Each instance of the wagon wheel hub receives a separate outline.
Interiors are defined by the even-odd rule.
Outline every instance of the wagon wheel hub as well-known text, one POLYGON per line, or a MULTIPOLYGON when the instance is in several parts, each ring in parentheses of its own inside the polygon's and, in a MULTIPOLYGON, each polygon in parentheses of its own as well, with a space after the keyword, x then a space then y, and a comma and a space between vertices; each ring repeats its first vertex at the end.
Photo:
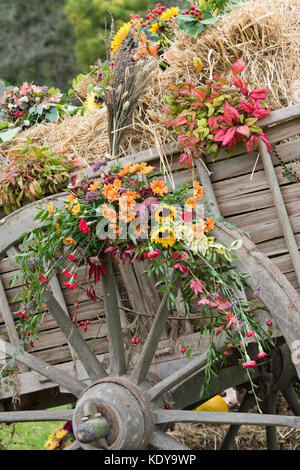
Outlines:
POLYGON ((106 378, 100 380, 93 384, 84 391, 79 398, 74 411, 73 422, 73 427, 76 438, 80 441, 81 447, 88 450, 107 449, 111 450, 132 449, 141 449, 146 447, 149 442, 153 429, 153 424, 150 408, 143 395, 143 391, 139 388, 123 378, 106 378))

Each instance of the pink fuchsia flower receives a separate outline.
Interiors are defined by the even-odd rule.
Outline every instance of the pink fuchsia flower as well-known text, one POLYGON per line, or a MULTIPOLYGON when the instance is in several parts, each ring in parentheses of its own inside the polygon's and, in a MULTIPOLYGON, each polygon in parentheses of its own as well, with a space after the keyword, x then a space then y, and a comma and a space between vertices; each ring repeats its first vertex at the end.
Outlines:
POLYGON ((217 307, 217 303, 213 302, 206 298, 202 298, 198 303, 198 305, 207 305, 213 307, 217 307))
POLYGON ((79 224, 79 228, 81 232, 85 233, 89 233, 91 229, 90 228, 84 220, 85 219, 81 219, 79 224))
POLYGON ((144 257, 147 258, 157 258, 159 256, 160 252, 160 251, 161 250, 157 249, 153 251, 151 251, 144 253, 144 257))
POLYGON ((259 352, 258 355, 259 360, 260 359, 266 357, 267 355, 267 353, 263 352, 259 352))
POLYGON ((254 331, 252 329, 251 331, 247 331, 246 334, 247 337, 252 337, 254 335, 254 331))
POLYGON ((252 361, 245 362, 242 364, 243 368, 251 368, 256 366, 257 365, 256 361, 252 360, 252 361))
POLYGON ((199 293, 203 293, 203 291, 202 287, 204 284, 204 282, 198 279, 195 281, 196 280, 191 280, 190 283, 190 288, 193 290, 195 295, 198 296, 199 293))
POLYGON ((48 278, 45 277, 44 272, 43 274, 39 274, 39 278, 41 282, 46 283, 50 282, 49 281, 48 278))
POLYGON ((246 64, 243 58, 240 58, 233 64, 232 69, 232 73, 235 75, 237 75, 243 72, 246 66, 246 64))
POLYGON ((67 258, 71 260, 72 262, 76 262, 77 260, 77 258, 71 254, 67 254, 67 258))

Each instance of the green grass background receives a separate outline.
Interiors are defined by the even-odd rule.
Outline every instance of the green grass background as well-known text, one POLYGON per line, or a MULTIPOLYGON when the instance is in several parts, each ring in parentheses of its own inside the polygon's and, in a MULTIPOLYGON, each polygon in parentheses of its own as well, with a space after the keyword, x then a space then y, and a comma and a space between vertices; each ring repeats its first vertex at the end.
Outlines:
MULTIPOLYGON (((45 444, 50 434, 56 429, 66 423, 63 421, 54 421, 52 422, 18 423, 7 425, 0 425, 0 450, 2 446, 6 447, 9 442, 13 441, 14 442, 8 445, 7 450, 45 450, 45 444), (11 435, 14 428, 13 438, 11 435)), ((51 408, 52 409, 62 409, 67 407, 62 405, 61 407, 51 408)))

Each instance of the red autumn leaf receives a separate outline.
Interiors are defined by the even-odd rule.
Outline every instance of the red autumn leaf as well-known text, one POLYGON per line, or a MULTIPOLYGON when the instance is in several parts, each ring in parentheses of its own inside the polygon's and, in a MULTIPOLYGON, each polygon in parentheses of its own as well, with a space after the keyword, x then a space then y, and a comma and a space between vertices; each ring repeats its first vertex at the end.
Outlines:
POLYGON ((265 133, 264 132, 260 132, 257 134, 266 145, 267 147, 267 149, 269 153, 272 152, 272 146, 267 137, 265 133))
POLYGON ((250 130, 248 126, 246 125, 242 125, 244 126, 239 126, 236 128, 236 132, 241 135, 246 137, 250 137, 250 130))
POLYGON ((260 88, 262 89, 256 89, 250 92, 250 98, 253 100, 262 100, 266 99, 268 95, 270 90, 265 88, 260 88))
POLYGON ((215 135, 214 140, 216 142, 222 142, 224 138, 225 134, 226 136, 226 131, 223 129, 221 129, 217 131, 215 135))
POLYGON ((250 153, 256 150, 258 146, 259 140, 259 138, 255 135, 251 137, 250 138, 246 145, 247 152, 250 153))
POLYGON ((196 96, 202 103, 207 95, 207 90, 205 89, 200 90, 192 89, 192 94, 196 96))
POLYGON ((223 113, 225 123, 229 126, 231 126, 233 125, 233 121, 238 121, 239 119, 239 115, 237 110, 226 101, 225 100, 224 115, 223 113))
POLYGON ((240 77, 234 76, 232 82, 234 85, 240 88, 246 88, 248 84, 248 82, 240 77))
POLYGON ((243 111, 246 113, 251 113, 253 110, 254 109, 252 104, 246 101, 242 100, 240 100, 240 106, 241 106, 243 111))
POLYGON ((240 58, 233 64, 232 69, 233 74, 235 75, 239 74, 243 72, 246 66, 246 64, 243 58, 240 58))
POLYGON ((223 139, 222 146, 225 147, 225 146, 230 144, 230 143, 234 137, 236 132, 236 128, 231 128, 227 130, 226 134, 223 139))

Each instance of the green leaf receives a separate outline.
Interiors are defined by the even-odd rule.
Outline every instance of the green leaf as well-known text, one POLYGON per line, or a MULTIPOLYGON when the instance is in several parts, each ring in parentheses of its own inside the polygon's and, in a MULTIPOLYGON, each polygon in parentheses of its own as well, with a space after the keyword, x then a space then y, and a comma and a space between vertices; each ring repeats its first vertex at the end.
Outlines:
POLYGON ((2 140, 2 142, 6 142, 13 139, 22 129, 21 127, 17 127, 10 129, 4 132, 1 132, 0 135, 0 140, 2 140))

